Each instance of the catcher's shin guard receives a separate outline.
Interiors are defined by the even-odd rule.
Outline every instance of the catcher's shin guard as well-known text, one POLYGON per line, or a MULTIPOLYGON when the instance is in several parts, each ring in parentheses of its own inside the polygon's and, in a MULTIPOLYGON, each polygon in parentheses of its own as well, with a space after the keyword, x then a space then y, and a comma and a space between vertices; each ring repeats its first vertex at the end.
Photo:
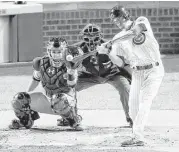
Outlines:
POLYGON ((31 99, 29 94, 25 92, 21 92, 17 94, 16 94, 13 99, 11 103, 12 103, 12 106, 16 116, 20 119, 18 120, 13 120, 11 124, 9 126, 10 129, 18 129, 22 127, 25 127, 27 129, 31 128, 33 126, 34 120, 36 120, 40 118, 39 114, 37 112, 30 109, 30 105, 31 99))

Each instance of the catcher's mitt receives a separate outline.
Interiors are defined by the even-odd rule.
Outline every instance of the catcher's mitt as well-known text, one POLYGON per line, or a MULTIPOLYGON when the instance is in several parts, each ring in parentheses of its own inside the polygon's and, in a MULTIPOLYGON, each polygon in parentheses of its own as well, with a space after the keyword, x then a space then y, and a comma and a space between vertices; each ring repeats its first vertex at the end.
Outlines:
POLYGON ((65 59, 67 68, 71 69, 75 69, 79 67, 80 63, 81 65, 83 60, 81 59, 83 58, 79 58, 83 55, 83 52, 80 47, 74 46, 68 46, 65 51, 65 59))

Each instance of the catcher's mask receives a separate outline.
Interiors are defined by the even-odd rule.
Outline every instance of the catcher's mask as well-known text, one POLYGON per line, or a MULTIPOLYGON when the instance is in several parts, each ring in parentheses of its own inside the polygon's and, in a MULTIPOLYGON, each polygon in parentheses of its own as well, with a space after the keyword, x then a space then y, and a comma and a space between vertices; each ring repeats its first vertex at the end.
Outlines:
POLYGON ((127 21, 130 19, 130 15, 128 11, 122 6, 116 5, 118 6, 113 7, 110 12, 110 17, 111 21, 115 24, 121 29, 123 29, 124 25, 126 22, 127 21))
POLYGON ((90 48, 91 49, 93 50, 95 45, 96 45, 100 42, 102 37, 102 33, 100 27, 94 24, 88 23, 90 24, 88 24, 84 27, 80 33, 81 36, 83 40, 90 48))
POLYGON ((66 48, 67 44, 66 40, 62 38, 53 38, 48 42, 47 47, 47 53, 53 66, 55 67, 59 67, 62 66, 64 60, 63 58, 63 54, 66 48))
MULTIPOLYGON (((90 23, 88 24, 84 27, 80 33, 81 37, 86 44, 88 48, 89 51, 91 51, 95 50, 96 45, 99 44, 100 44, 102 37, 103 37, 102 34, 101 28, 95 24, 92 24, 90 23)), ((90 62, 92 62, 94 64, 99 64, 96 62, 98 62, 96 58, 97 57, 93 55, 92 57, 91 55, 91 59, 90 62)))

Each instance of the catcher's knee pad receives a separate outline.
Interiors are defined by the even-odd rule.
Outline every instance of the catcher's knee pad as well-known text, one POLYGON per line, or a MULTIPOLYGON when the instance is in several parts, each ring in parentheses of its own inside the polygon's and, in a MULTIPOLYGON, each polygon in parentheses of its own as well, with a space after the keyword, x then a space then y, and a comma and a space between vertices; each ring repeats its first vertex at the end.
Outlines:
POLYGON ((39 114, 35 111, 31 110, 30 107, 31 99, 29 94, 25 92, 19 92, 21 93, 17 93, 14 97, 11 103, 16 116, 18 117, 20 121, 19 121, 24 127, 28 128, 32 127, 32 125, 31 121, 32 121, 36 120, 40 118, 39 114))
POLYGON ((76 106, 76 100, 74 96, 70 96, 70 95, 63 93, 59 93, 61 94, 56 94, 52 96, 51 103, 51 107, 54 112, 59 114, 62 115, 68 115, 68 114, 71 110, 73 108, 76 106))

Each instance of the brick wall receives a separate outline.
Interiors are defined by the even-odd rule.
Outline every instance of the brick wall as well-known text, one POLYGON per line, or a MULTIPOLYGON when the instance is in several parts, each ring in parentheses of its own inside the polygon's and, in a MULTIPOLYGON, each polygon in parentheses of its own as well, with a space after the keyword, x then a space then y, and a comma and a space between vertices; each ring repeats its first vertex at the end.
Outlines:
MULTIPOLYGON (((119 32, 118 28, 114 25, 110 23, 109 14, 109 9, 72 9, 64 10, 59 9, 52 11, 44 11, 43 31, 44 49, 46 43, 51 37, 56 36, 61 36, 67 39, 70 45, 79 41, 80 41, 79 33, 82 28, 88 23, 96 23, 101 27, 104 34, 104 39, 110 39, 118 32, 119 32)), ((150 22, 155 35, 160 45, 161 53, 179 53, 179 7, 163 7, 165 8, 157 7, 158 8, 151 7, 147 7, 143 7, 131 8, 133 7, 128 8, 129 11, 134 19, 137 16, 146 16, 150 22)))

